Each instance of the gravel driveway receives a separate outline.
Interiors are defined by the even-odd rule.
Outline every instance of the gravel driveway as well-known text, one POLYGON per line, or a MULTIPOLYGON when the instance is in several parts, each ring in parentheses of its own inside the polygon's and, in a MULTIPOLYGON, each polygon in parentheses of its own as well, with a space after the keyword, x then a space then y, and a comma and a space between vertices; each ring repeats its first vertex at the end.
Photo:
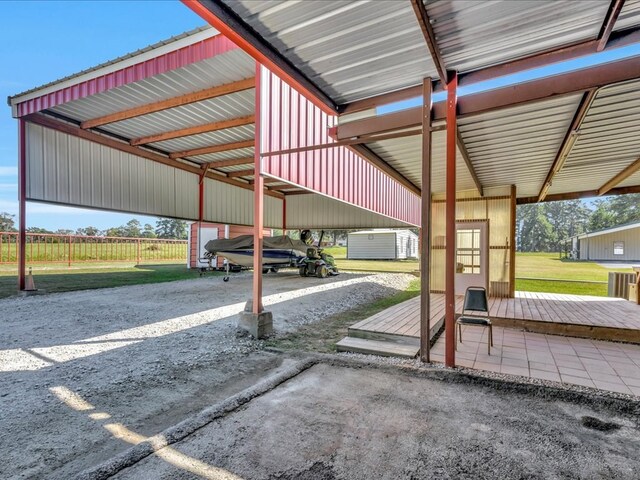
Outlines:
MULTIPOLYGON (((129 444, 96 425, 95 418, 107 415, 114 421, 147 436, 157 433, 199 410, 248 387, 264 376, 286 367, 284 357, 261 351, 261 343, 236 334, 236 316, 251 294, 251 274, 239 274, 224 284, 220 276, 175 282, 0 300, 0 450, 3 460, 0 466, 0 478, 68 478, 77 472, 100 462, 127 448, 129 444)), ((405 274, 344 274, 330 279, 300 278, 297 274, 283 272, 264 277, 265 307, 273 312, 275 331, 283 333, 405 289, 413 277, 405 274)))

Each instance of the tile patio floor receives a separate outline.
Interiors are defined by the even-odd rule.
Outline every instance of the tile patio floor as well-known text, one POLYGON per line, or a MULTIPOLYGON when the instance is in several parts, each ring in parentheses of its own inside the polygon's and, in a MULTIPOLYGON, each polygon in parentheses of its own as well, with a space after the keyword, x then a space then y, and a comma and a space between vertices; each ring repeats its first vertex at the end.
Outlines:
MULTIPOLYGON (((487 371, 518 375, 590 387, 640 396, 640 345, 627 344, 526 332, 519 330, 493 326, 494 344, 491 350, 491 356, 487 354, 487 337, 488 329, 470 326, 463 326, 463 343, 458 345, 456 356, 456 365, 487 371)), ((444 349, 445 335, 443 334, 431 350, 432 361, 444 363, 444 349)))

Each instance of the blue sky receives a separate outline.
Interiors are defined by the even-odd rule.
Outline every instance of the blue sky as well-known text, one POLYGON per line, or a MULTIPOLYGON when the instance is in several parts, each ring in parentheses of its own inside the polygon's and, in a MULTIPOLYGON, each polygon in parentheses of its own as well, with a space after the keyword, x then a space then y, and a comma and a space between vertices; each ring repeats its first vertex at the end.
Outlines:
MULTIPOLYGON (((0 94, 6 108, 0 116, 0 212, 17 213, 17 123, 11 116, 6 97, 58 79, 183 32, 203 25, 203 21, 178 1, 46 1, 0 1, 0 17, 12 20, 4 22, 0 34, 0 94)), ((27 226, 36 226, 55 230, 59 228, 75 229, 91 225, 102 229, 123 224, 135 216, 33 203, 27 203, 27 226)), ((614 51, 506 77, 461 89, 460 95, 549 75, 627 56, 640 55, 640 44, 614 51)), ((381 108, 380 113, 420 105, 420 98, 381 108)), ((143 223, 155 223, 155 218, 135 215, 143 223)))
MULTIPOLYGON (((4 19, 0 35, 0 100, 3 106, 0 112, 0 212, 17 213, 17 124, 6 103, 7 97, 96 65, 204 24, 203 20, 178 1, 0 1, 0 18, 4 19)), ((141 222, 154 224, 156 218, 138 215, 110 213, 29 202, 27 209, 27 227, 75 229, 91 225, 101 229, 122 225, 132 218, 138 218, 141 222)))

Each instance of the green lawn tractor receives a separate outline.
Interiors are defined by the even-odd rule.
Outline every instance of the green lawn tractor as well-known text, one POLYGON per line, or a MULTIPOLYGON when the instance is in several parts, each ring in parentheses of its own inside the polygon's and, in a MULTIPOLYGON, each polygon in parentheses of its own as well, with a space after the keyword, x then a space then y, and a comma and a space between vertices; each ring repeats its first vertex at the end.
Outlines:
POLYGON ((306 256, 300 260, 298 264, 300 276, 304 277, 313 276, 320 278, 326 278, 330 275, 334 276, 340 274, 336 266, 334 258, 332 255, 324 253, 321 247, 322 240, 324 235, 324 230, 321 234, 320 240, 317 247, 311 245, 313 239, 309 230, 305 230, 301 232, 301 240, 309 246, 306 251, 306 256))

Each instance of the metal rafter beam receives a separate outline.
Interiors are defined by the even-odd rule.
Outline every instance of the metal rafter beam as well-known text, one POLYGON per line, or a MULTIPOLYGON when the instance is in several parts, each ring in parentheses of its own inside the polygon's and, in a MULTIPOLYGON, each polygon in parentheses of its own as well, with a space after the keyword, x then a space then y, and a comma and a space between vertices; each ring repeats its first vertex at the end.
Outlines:
MULTIPOLYGON (((570 192, 566 193, 546 195, 544 202, 559 201, 598 197, 598 190, 590 190, 588 191, 570 192)), ((635 186, 614 188, 607 192, 607 195, 619 195, 640 193, 640 185, 635 186)), ((524 197, 518 198, 516 202, 518 205, 525 204, 539 203, 537 195, 530 197, 524 197)))
POLYGON ((445 82, 447 81, 446 72, 447 70, 439 49, 433 29, 431 25, 430 19, 427 13, 426 8, 422 0, 410 0, 416 16, 419 25, 421 29, 426 43, 437 71, 440 79, 445 82))
POLYGON ((577 139, 577 133, 592 103, 596 96, 598 89, 592 89, 584 93, 575 114, 562 142, 560 147, 557 152, 551 167, 546 177, 538 196, 538 201, 543 201, 549 190, 552 184, 553 179, 557 173, 561 170, 573 147, 577 139))
POLYGON ((236 171, 228 172, 226 173, 228 177, 233 178, 254 175, 254 169, 252 168, 253 169, 248 169, 236 171))
POLYGON ((625 0, 612 0, 610 6, 606 15, 597 39, 598 43, 596 48, 597 52, 601 52, 606 47, 618 17, 624 5, 625 0))
POLYGON ((141 145, 163 141, 178 138, 217 131, 229 128, 253 124, 255 121, 255 115, 248 115, 248 116, 218 121, 200 125, 188 127, 180 129, 137 138, 130 141, 130 145, 141 145))
POLYGON ((244 157, 242 158, 238 158, 226 160, 214 161, 210 162, 210 167, 215 169, 225 167, 254 164, 254 157, 244 157))
MULTIPOLYGON (((637 57, 633 57, 599 65, 501 88, 463 96, 458 99, 458 119, 508 107, 584 91, 626 81, 640 78, 640 62, 637 57)), ((397 112, 342 124, 337 127, 337 138, 342 139, 368 135, 372 135, 421 126, 421 106, 397 112)), ((446 114, 446 102, 439 102, 433 105, 434 121, 445 119, 446 114)))
MULTIPOLYGON (((441 81, 447 82, 447 71, 445 63, 443 59, 425 6, 422 0, 410 0, 418 22, 423 33, 424 38, 441 81)), ((459 130, 456 132, 456 140, 457 146, 473 179, 480 196, 482 196, 483 188, 475 170, 459 130)))
MULTIPOLYGON (((497 78, 525 71, 590 55, 597 52, 599 40, 592 40, 561 48, 551 50, 515 60, 465 73, 459 74, 459 86, 462 87, 497 78)), ((370 109, 383 105, 415 98, 421 95, 421 84, 395 91, 341 105, 340 110, 344 115, 370 109)), ((640 42, 640 27, 634 27, 623 31, 611 33, 606 46, 602 51, 608 51, 640 42)), ((433 83, 433 92, 444 91, 445 85, 440 81, 433 83)))
POLYGON ((255 142, 252 138, 251 140, 246 140, 235 142, 204 147, 177 152, 173 152, 169 154, 169 158, 174 159, 216 153, 245 148, 250 148, 254 147, 255 142))
POLYGON ((395 169, 381 158, 374 152, 364 145, 352 145, 347 147, 364 158, 380 170, 395 180, 417 196, 421 195, 421 189, 395 169))
POLYGON ((460 132, 458 128, 457 135, 457 146, 460 153, 463 158, 476 187, 481 197, 483 196, 483 187, 472 163, 470 157, 463 140, 460 132))
POLYGON ((219 0, 182 0, 184 4, 250 55, 259 63, 266 67, 312 101, 327 113, 335 114, 338 110, 337 105, 331 98, 303 73, 287 58, 252 28, 238 15, 219 0))
POLYGON ((640 170, 640 156, 639 158, 616 175, 600 187, 597 192, 598 196, 604 195, 611 191, 614 187, 618 185, 623 181, 640 170))
MULTIPOLYGON (((120 151, 175 168, 192 173, 199 176, 202 173, 202 169, 196 166, 183 163, 170 158, 130 144, 109 137, 85 130, 81 128, 41 114, 30 114, 23 117, 25 121, 51 129, 120 151)), ((253 190, 253 187, 247 183, 242 182, 210 172, 205 173, 206 178, 207 178, 248 190, 253 190)), ((282 195, 267 192, 266 194, 271 195, 277 198, 282 198, 282 195)))
POLYGON ((94 128, 99 126, 124 120, 193 103, 250 89, 255 87, 255 78, 245 79, 187 94, 163 100, 132 108, 84 121, 81 124, 81 128, 85 129, 94 128))

